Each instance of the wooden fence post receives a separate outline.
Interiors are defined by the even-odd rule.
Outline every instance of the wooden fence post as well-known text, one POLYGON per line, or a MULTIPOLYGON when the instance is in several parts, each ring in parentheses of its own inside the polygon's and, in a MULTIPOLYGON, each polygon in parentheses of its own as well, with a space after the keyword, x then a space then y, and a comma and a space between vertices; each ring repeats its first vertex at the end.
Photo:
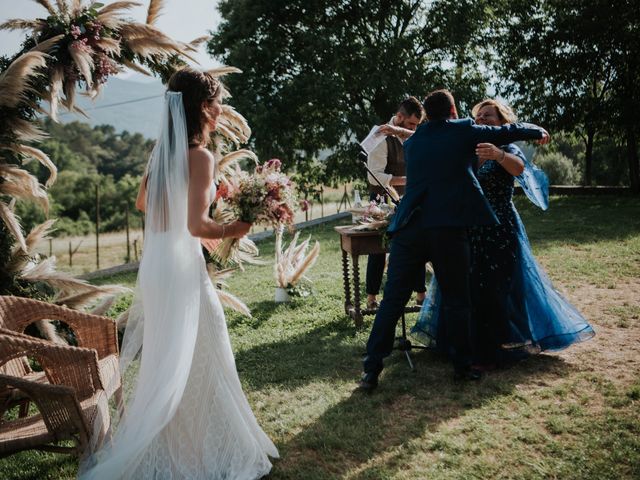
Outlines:
POLYGON ((100 203, 99 190, 99 186, 97 183, 95 186, 95 191, 96 213, 96 267, 98 271, 100 269, 99 246, 99 238, 100 216, 100 203))
POLYGON ((69 242, 69 267, 72 267, 72 259, 73 255, 77 252, 82 244, 83 240, 81 240, 77 246, 76 245, 75 249, 72 249, 72 244, 70 240, 69 242))
POLYGON ((128 201, 125 206, 125 210, 126 230, 126 242, 127 248, 126 263, 130 263, 131 261, 130 248, 130 232, 129 227, 130 229, 129 222, 129 206, 128 201))

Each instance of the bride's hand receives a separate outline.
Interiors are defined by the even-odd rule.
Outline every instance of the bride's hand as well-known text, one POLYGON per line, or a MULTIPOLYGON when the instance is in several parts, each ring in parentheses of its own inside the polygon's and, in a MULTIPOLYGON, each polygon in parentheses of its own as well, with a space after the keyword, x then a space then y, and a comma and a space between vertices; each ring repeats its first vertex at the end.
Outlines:
POLYGON ((208 252, 212 253, 221 242, 221 239, 214 239, 200 238, 200 242, 208 252))
POLYGON ((230 224, 225 225, 225 233, 224 237, 237 238, 242 238, 248 234, 252 225, 249 223, 241 221, 236 221, 230 224))

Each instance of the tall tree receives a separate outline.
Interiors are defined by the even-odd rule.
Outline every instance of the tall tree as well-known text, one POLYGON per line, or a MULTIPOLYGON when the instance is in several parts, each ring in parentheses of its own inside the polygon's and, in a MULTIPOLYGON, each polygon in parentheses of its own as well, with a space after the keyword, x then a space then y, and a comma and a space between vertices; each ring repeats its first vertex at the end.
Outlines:
MULTIPOLYGON (((495 47, 495 66, 500 78, 497 87, 499 92, 513 99, 521 112, 551 128, 580 133, 585 145, 584 184, 591 185, 593 175, 593 151, 598 135, 611 133, 613 124, 622 124, 623 111, 632 106, 622 98, 633 98, 629 90, 638 80, 638 69, 627 68, 628 62, 637 62, 638 5, 632 0, 618 0, 613 2, 601 0, 511 0, 495 3, 492 43, 495 47), (628 81, 624 83, 625 74, 628 81)), ((638 179, 630 160, 630 177, 632 186, 637 185, 638 179)), ((633 142, 637 127, 629 127, 629 143, 633 142)))
POLYGON ((640 117, 638 113, 640 106, 640 4, 632 0, 621 0, 620 8, 616 9, 613 19, 605 25, 607 37, 611 38, 613 45, 613 62, 616 72, 616 76, 613 87, 615 94, 615 122, 626 145, 626 155, 629 172, 630 186, 634 192, 640 193, 640 163, 638 151, 638 137, 640 133, 640 117))
POLYGON ((209 44, 209 51, 226 63, 238 66, 244 73, 228 81, 238 96, 233 99, 239 111, 246 115, 254 131, 254 146, 261 157, 282 156, 286 166, 313 160, 321 150, 330 150, 326 171, 331 180, 359 177, 360 168, 354 168, 357 150, 355 141, 364 137, 373 124, 385 122, 391 117, 398 102, 409 93, 421 97, 430 90, 439 87, 450 87, 464 108, 485 94, 485 79, 479 74, 476 36, 484 21, 485 1, 367 0, 223 0, 218 6, 223 20, 209 44))

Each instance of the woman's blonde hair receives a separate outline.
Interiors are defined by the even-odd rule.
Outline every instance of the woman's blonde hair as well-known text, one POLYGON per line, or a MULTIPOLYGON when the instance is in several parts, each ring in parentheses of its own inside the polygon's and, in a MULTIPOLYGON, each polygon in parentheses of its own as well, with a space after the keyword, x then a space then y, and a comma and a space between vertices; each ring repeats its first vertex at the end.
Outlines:
POLYGON ((486 106, 493 106, 496 110, 498 116, 500 120, 503 124, 510 123, 514 123, 517 121, 517 117, 511 108, 506 104, 499 101, 495 99, 486 99, 481 102, 475 105, 472 109, 472 114, 475 119, 480 109, 486 106))

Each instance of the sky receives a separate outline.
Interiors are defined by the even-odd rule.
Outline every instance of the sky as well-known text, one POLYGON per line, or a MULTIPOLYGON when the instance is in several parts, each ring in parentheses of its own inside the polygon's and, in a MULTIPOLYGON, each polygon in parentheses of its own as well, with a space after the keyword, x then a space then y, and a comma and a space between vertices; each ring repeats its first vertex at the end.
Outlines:
MULTIPOLYGON (((220 21, 220 17, 216 7, 219 0, 165 0, 165 7, 156 23, 157 27, 172 38, 182 41, 188 42, 215 29, 220 21)), ((41 18, 47 16, 47 11, 34 0, 0 0, 0 23, 4 23, 7 19, 20 18, 26 19, 41 18)), ((25 31, 8 31, 0 30, 0 55, 11 55, 17 52, 21 43, 25 37, 25 31)), ((142 6, 132 8, 125 16, 140 22, 145 22, 149 0, 137 0, 142 6)), ((199 63, 199 68, 205 69, 220 65, 206 53, 205 45, 201 45, 198 53, 194 56, 199 63)), ((143 76, 132 72, 124 72, 120 77, 136 80, 143 76)), ((112 4, 114 0, 100 0, 104 4, 112 4)), ((91 2, 84 0, 85 5, 91 2)), ((50 1, 55 5, 55 0, 50 1)))

